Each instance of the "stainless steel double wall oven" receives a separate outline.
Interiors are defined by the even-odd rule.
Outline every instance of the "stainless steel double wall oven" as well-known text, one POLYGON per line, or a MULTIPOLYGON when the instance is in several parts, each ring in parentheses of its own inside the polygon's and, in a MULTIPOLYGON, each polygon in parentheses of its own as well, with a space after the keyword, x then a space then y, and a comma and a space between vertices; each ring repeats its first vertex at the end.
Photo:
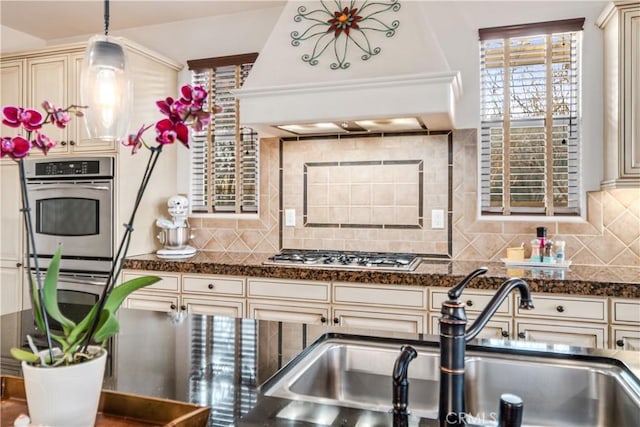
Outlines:
MULTIPOLYGON (((58 287, 58 299, 60 304, 74 307, 94 305, 104 288, 113 261, 114 247, 114 159, 109 157, 25 159, 25 166, 31 218, 35 234, 35 241, 40 269, 46 271, 57 248, 62 244, 62 256, 58 287)), ((30 304, 30 291, 25 293, 25 302, 30 304)), ((35 259, 30 252, 32 270, 35 259)), ((78 317, 86 310, 80 307, 78 317)), ((27 291, 29 284, 27 279, 25 287, 27 291)))

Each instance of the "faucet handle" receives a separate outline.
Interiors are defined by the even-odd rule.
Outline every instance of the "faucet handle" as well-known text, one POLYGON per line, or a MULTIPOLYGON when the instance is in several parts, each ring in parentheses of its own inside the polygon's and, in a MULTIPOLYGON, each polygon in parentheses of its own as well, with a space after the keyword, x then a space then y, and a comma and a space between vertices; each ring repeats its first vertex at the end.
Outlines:
POLYGON ((457 300, 461 295, 466 285, 472 280, 476 277, 486 273, 489 269, 486 267, 481 267, 473 271, 458 283, 455 287, 451 288, 448 292, 448 296, 450 300, 457 300))

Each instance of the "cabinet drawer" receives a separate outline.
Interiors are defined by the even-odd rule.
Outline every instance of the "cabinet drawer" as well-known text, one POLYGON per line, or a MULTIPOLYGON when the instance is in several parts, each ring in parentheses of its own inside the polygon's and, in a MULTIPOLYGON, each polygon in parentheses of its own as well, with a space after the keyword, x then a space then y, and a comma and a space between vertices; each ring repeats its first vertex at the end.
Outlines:
POLYGON ((621 323, 640 324, 640 301, 623 300, 617 299, 612 299, 612 309, 613 313, 612 318, 612 323, 621 323))
POLYGON ((132 309, 136 309, 153 311, 170 312, 178 310, 178 296, 150 294, 141 294, 136 292, 127 298, 125 304, 126 308, 132 309))
POLYGON ((555 297, 536 294, 531 297, 533 298, 534 309, 528 310, 519 308, 520 296, 516 296, 517 312, 517 316, 525 317, 550 318, 568 320, 583 320, 599 322, 607 322, 607 304, 605 299, 597 299, 566 297, 555 297))
POLYGON ((181 309, 185 310, 189 313, 207 315, 231 317, 244 317, 244 299, 224 298, 223 297, 213 298, 186 296, 182 296, 182 302, 181 309))
POLYGON ((335 283, 333 287, 333 303, 364 305, 414 309, 422 309, 426 310, 426 288, 402 286, 358 285, 343 283, 335 283))
POLYGON ((611 327, 611 338, 612 342, 610 346, 611 349, 624 350, 640 351, 640 330, 633 328, 629 328, 611 327))
MULTIPOLYGON (((476 339, 487 339, 491 338, 506 339, 514 338, 512 333, 513 329, 512 324, 512 319, 509 317, 503 317, 495 315, 489 320, 486 325, 477 336, 476 339)), ((439 335, 439 322, 440 314, 432 314, 430 317, 430 326, 429 333, 436 335, 439 335)), ((475 316, 469 316, 468 319, 467 328, 471 326, 475 320, 475 316)))
POLYGON ((245 295, 244 288, 244 279, 224 276, 190 276, 184 275, 182 284, 183 288, 183 292, 191 292, 202 293, 210 295, 226 295, 239 296, 241 297, 245 295))
POLYGON ((292 304, 280 304, 275 301, 253 301, 249 300, 247 311, 250 318, 261 320, 301 323, 308 324, 327 324, 330 310, 329 305, 319 305, 298 303, 294 305, 292 304))
POLYGON ((401 314, 389 311, 385 312, 380 310, 372 311, 363 310, 361 307, 334 307, 333 312, 333 323, 345 328, 355 328, 361 331, 366 330, 373 333, 379 331, 406 332, 414 334, 424 333, 426 320, 426 315, 419 313, 414 313, 404 312, 401 314))
POLYGON ((123 282, 139 277, 148 276, 156 276, 161 277, 160 281, 144 288, 145 291, 152 290, 179 292, 179 282, 180 276, 157 272, 158 271, 147 271, 133 272, 127 271, 122 274, 123 282))
POLYGON ((516 320, 516 328, 518 339, 520 339, 550 344, 558 344, 574 346, 605 349, 606 347, 608 336, 607 326, 597 324, 564 322, 540 321, 516 320))
MULTIPOLYGON (((465 311, 468 313, 480 313, 488 304, 491 299, 494 295, 496 291, 465 290, 460 298, 465 304, 465 311)), ((448 300, 447 290, 432 290, 430 300, 430 311, 438 311, 441 309, 443 302, 448 300)), ((499 307, 495 314, 513 315, 513 295, 508 295, 499 307)))
POLYGON ((329 282, 311 281, 270 280, 264 279, 248 279, 248 297, 272 298, 303 301, 329 302, 329 282))

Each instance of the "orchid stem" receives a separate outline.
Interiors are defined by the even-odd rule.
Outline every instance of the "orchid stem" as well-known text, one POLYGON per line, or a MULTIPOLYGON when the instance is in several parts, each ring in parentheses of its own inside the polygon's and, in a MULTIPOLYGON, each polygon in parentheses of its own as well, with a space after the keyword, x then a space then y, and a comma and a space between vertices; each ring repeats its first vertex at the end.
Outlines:
MULTIPOLYGON (((30 212, 30 208, 27 191, 26 174, 25 175, 24 159, 18 160, 21 186, 22 211, 26 226, 27 236, 26 267, 29 277, 29 288, 33 290, 33 279, 31 271, 31 264, 30 259, 33 255, 38 296, 40 302, 39 306, 45 329, 45 333, 49 354, 50 360, 53 360, 53 347, 51 337, 51 333, 47 314, 44 303, 44 294, 42 280, 40 272, 39 263, 35 241, 35 237, 30 212)), ((31 294, 32 305, 36 308, 31 294)))

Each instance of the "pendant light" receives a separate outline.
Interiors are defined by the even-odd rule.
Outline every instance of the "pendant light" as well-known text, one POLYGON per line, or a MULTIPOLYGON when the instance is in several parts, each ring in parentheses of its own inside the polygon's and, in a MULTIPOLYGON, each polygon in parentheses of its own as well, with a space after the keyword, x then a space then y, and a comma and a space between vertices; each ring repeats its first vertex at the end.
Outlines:
POLYGON ((109 24, 109 0, 104 0, 104 36, 98 35, 91 38, 86 49, 83 62, 81 76, 81 104, 88 107, 84 110, 85 122, 89 138, 107 141, 120 141, 126 136, 132 109, 132 86, 124 46, 116 39, 108 36, 109 24))

